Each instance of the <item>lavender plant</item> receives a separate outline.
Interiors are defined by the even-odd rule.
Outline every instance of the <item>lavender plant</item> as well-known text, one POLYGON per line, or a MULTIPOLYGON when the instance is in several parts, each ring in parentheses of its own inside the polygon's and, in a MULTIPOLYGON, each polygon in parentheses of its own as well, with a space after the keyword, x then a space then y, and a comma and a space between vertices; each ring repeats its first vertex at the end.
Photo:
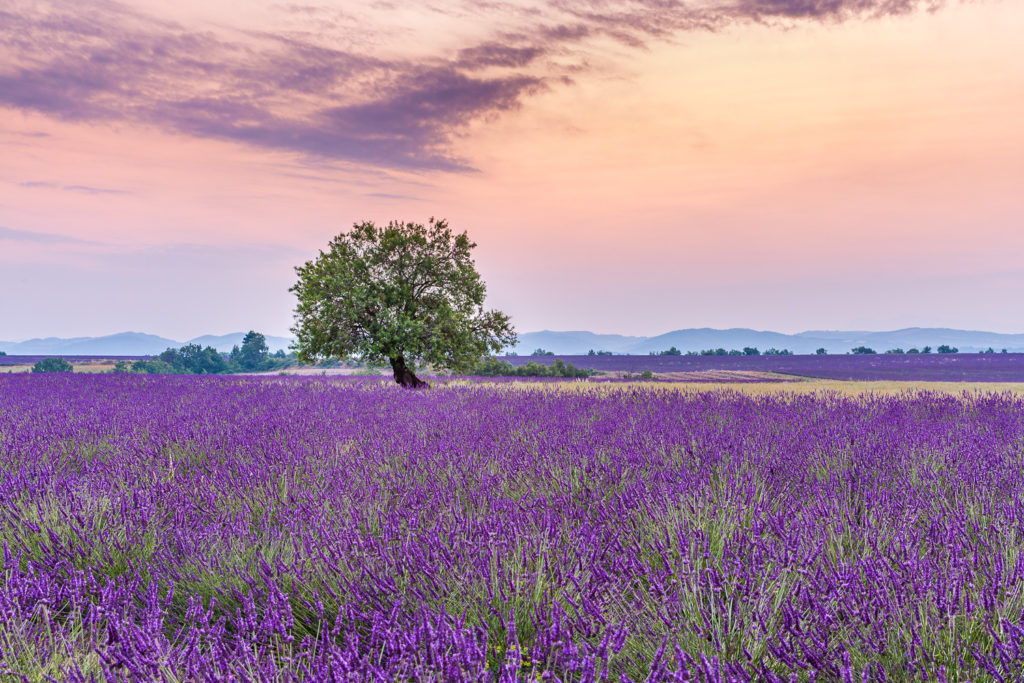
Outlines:
POLYGON ((747 395, 725 391, 683 393, 660 385, 559 392, 541 387, 441 386, 431 393, 405 392, 376 380, 109 375, 37 376, 0 376, 0 671, 16 680, 313 681, 385 680, 1018 681, 1024 663, 1022 615, 1024 404, 1013 395, 747 395))

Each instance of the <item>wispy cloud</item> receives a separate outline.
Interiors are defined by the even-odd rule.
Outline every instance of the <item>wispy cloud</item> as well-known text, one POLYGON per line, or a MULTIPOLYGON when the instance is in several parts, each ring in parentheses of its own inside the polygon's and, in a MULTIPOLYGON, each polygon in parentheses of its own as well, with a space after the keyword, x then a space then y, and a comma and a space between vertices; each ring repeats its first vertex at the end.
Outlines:
POLYGON ((0 240, 5 240, 55 245, 60 244, 94 245, 99 243, 91 241, 54 233, 41 232, 15 229, 0 226, 0 240))
MULTIPOLYGON (((938 9, 941 0, 731 0, 696 6, 673 0, 552 0, 528 7, 500 2, 433 8, 436 12, 473 13, 490 22, 491 38, 461 47, 450 55, 417 59, 379 58, 362 51, 327 48, 309 32, 229 34, 205 26, 186 27, 152 17, 109 0, 84 3, 59 0, 44 5, 26 0, 10 0, 0 12, 0 41, 7 56, 0 70, 0 106, 39 112, 67 121, 135 122, 201 138, 225 140, 325 161, 341 161, 380 168, 467 171, 472 165, 454 151, 453 140, 473 122, 517 109, 532 94, 571 83, 569 69, 550 59, 570 54, 591 37, 605 35, 632 47, 693 30, 717 30, 737 22, 840 21, 938 9)), ((337 30, 366 31, 352 17, 307 4, 281 5, 280 12, 328 24, 337 30)), ((62 188, 99 194, 121 192, 73 184, 62 188)))
POLYGON ((83 185, 66 185, 45 181, 27 181, 18 183, 19 186, 26 188, 38 188, 53 189, 76 192, 94 195, 109 195, 132 194, 129 190, 105 188, 101 188, 83 185))
POLYGON ((421 198, 409 195, 389 193, 376 192, 366 194, 365 196, 369 197, 392 200, 411 201, 422 201, 421 198))

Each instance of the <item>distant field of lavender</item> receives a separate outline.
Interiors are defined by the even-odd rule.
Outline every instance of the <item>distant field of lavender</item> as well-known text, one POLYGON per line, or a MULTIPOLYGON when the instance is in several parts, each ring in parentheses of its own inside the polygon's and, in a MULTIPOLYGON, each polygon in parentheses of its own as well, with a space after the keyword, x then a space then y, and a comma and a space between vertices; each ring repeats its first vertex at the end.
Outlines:
POLYGON ((1018 353, 998 354, 900 354, 757 356, 653 356, 647 355, 573 356, 509 356, 502 359, 519 366, 531 361, 548 364, 559 358, 575 366, 606 372, 623 372, 636 373, 650 370, 655 373, 696 372, 715 370, 770 372, 804 377, 841 380, 959 381, 970 382, 1024 382, 1024 354, 1018 353))

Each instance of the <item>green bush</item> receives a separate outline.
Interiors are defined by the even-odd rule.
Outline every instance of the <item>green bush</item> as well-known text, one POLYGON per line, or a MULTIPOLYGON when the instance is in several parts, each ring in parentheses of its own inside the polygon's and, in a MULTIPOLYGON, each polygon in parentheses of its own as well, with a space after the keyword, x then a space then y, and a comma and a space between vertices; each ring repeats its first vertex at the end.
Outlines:
POLYGON ((159 360, 171 366, 177 372, 183 374, 219 374, 228 371, 228 363, 216 349, 210 346, 204 348, 197 344, 190 344, 177 348, 169 348, 160 354, 159 360))
POLYGON ((488 357, 479 363, 471 374, 478 376, 535 377, 583 378, 595 375, 596 371, 576 367, 571 364, 567 364, 561 359, 555 359, 550 366, 530 361, 519 367, 493 357, 488 357))
POLYGON ((130 372, 134 373, 147 374, 174 374, 180 372, 168 363, 157 359, 152 360, 139 360, 132 363, 130 372))
POLYGON ((71 364, 61 357, 49 357, 35 363, 32 369, 32 373, 70 373, 75 370, 71 364))
POLYGON ((654 378, 654 374, 651 370, 646 370, 639 373, 627 373, 629 372, 623 374, 623 379, 641 379, 648 380, 654 378))

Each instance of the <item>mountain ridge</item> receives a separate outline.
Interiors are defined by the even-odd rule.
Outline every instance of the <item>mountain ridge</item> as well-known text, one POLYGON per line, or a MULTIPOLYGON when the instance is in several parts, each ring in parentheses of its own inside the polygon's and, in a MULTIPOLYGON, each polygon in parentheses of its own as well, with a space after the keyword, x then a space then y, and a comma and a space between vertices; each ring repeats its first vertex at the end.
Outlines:
MULTIPOLYGON (((564 331, 543 330, 521 334, 518 344, 510 350, 524 356, 539 348, 561 355, 582 355, 592 349, 620 354, 645 355, 666 350, 673 346, 683 352, 722 348, 740 350, 748 346, 764 351, 770 348, 786 349, 798 354, 814 353, 820 347, 831 353, 845 353, 858 346, 868 346, 880 353, 888 349, 930 346, 934 349, 943 344, 957 347, 961 352, 975 352, 988 349, 1024 352, 1024 334, 1011 334, 949 328, 910 327, 887 331, 839 330, 812 330, 791 334, 747 328, 718 329, 705 327, 680 329, 653 336, 640 336, 596 333, 584 330, 564 331)), ((124 332, 100 337, 38 338, 17 342, 0 342, 0 350, 12 355, 124 355, 155 355, 170 347, 179 347, 189 343, 211 346, 222 352, 229 352, 234 345, 240 345, 245 333, 239 332, 222 335, 202 335, 183 342, 141 332, 124 332)), ((287 350, 294 339, 265 334, 270 351, 287 350)))
MULTIPOLYGON (((245 332, 239 332, 222 335, 204 335, 185 341, 180 341, 140 332, 122 332, 104 336, 64 338, 52 337, 30 339, 20 342, 10 342, 0 341, 0 350, 10 355, 129 356, 147 356, 156 355, 171 347, 177 348, 192 343, 213 347, 222 352, 229 352, 234 345, 241 345, 245 332)), ((266 342, 271 353, 280 349, 287 351, 292 339, 265 334, 266 342)))

